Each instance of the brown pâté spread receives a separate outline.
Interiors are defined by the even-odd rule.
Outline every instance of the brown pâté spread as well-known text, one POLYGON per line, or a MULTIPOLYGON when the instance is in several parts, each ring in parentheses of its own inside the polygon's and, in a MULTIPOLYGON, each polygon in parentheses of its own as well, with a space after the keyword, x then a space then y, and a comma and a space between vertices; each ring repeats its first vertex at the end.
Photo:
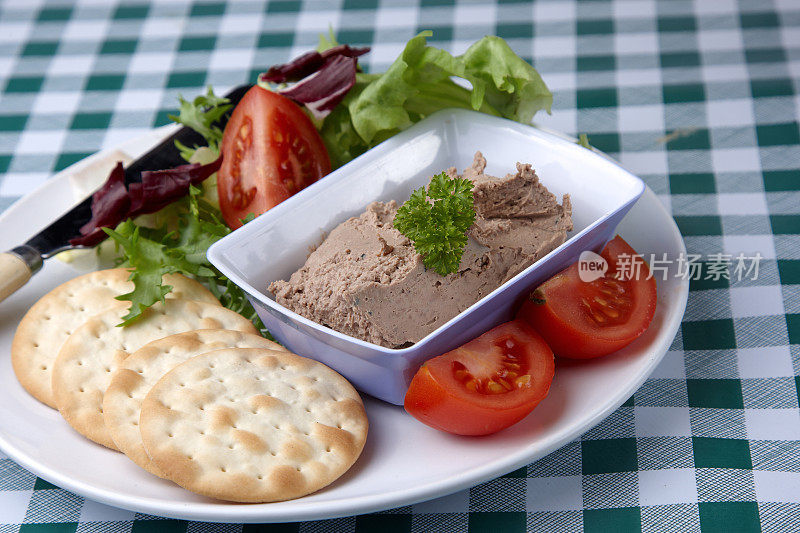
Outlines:
MULTIPOLYGON (((540 182, 530 164, 517 163, 515 173, 499 178, 484 174, 486 160, 479 151, 461 177, 472 180, 476 220, 468 232, 468 243, 457 272, 443 277, 424 266, 412 243, 391 224, 399 206, 395 201, 370 203, 360 216, 351 218, 337 226, 288 281, 280 280, 271 283, 268 288, 278 303, 309 319, 351 336, 386 347, 398 347, 417 342, 564 242, 572 227, 570 196, 564 195, 561 204, 540 182)), ((456 168, 445 171, 451 176, 457 176, 456 168)))

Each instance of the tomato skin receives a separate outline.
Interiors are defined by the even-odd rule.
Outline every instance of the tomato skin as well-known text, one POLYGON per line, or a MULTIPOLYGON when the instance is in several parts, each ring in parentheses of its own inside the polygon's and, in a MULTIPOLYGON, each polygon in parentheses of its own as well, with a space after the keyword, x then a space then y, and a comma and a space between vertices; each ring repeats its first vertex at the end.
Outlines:
MULTIPOLYGON (((462 346, 426 362, 413 378, 405 398, 404 407, 414 417, 433 428, 459 435, 487 435, 504 429, 519 421, 531 412, 548 393, 554 374, 554 360, 553 353, 541 337, 526 324, 520 321, 512 321, 500 325, 462 346), (494 394, 467 389, 463 381, 457 379, 453 369, 463 367, 483 376, 483 382, 499 373, 491 374, 497 369, 492 360, 496 363, 502 345, 511 338, 519 355, 514 357, 514 364, 521 367, 522 377, 530 377, 525 386, 514 386, 510 391, 494 394)), ((507 376, 507 367, 499 371, 507 376)))
POLYGON ((285 97, 256 85, 249 90, 235 108, 225 128, 221 145, 223 161, 218 173, 217 184, 222 215, 229 227, 236 229, 242 225, 241 219, 251 214, 258 216, 330 172, 330 160, 323 141, 313 124, 300 107, 285 97))
MULTIPOLYGON (((599 292, 599 283, 612 282, 600 280, 588 283, 581 281, 578 274, 578 265, 574 264, 552 277, 537 288, 523 304, 517 315, 518 319, 524 320, 535 328, 552 348, 556 356, 573 359, 590 359, 610 354, 628 345, 646 331, 655 313, 657 294, 655 278, 649 278, 649 269, 642 259, 641 271, 639 277, 622 283, 626 300, 624 320, 611 321, 602 325, 593 320, 579 300, 583 298, 591 299, 598 295, 604 299, 606 294, 599 292)), ((619 256, 625 254, 632 257, 638 255, 621 237, 617 236, 608 243, 601 254, 610 263, 605 278, 612 278, 616 272, 619 256)))

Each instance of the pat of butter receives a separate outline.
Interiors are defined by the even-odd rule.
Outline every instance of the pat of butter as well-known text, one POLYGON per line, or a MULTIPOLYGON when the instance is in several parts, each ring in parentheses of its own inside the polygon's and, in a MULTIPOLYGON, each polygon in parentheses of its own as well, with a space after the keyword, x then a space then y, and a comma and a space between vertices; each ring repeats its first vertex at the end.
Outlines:
POLYGON ((107 179, 111 171, 120 160, 125 167, 133 161, 132 157, 125 153, 119 150, 112 150, 100 158, 95 159, 86 164, 78 163, 73 171, 69 169, 69 181, 71 190, 76 201, 82 200, 95 192, 107 179))

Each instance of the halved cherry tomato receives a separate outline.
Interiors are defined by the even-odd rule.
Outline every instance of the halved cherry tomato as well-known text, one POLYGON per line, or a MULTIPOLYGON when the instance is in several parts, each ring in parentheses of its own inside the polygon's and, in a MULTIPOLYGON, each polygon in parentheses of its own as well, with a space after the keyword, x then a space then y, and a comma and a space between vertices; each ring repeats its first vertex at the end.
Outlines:
POLYGON ((576 359, 594 358, 612 353, 631 343, 647 329, 655 313, 657 292, 655 279, 650 277, 647 263, 618 235, 606 245, 601 255, 608 263, 608 269, 604 276, 590 282, 580 280, 577 262, 554 276, 537 288, 522 306, 517 316, 532 325, 544 338, 557 356, 576 359), (639 267, 628 267, 636 262, 639 267), (621 260, 626 261, 620 269, 621 260))
POLYGON ((462 346, 426 362, 413 378, 404 402, 405 409, 412 415, 431 427, 459 435, 484 435, 496 432, 521 420, 547 395, 554 373, 554 355, 541 337, 524 322, 515 320, 496 327, 462 346))
POLYGON ((309 185, 330 172, 329 156, 321 138, 311 121, 297 105, 285 97, 255 85, 244 96, 233 112, 225 129, 221 146, 223 161, 218 174, 217 184, 222 214, 229 227, 235 229, 242 225, 241 220, 251 213, 257 216, 309 185))

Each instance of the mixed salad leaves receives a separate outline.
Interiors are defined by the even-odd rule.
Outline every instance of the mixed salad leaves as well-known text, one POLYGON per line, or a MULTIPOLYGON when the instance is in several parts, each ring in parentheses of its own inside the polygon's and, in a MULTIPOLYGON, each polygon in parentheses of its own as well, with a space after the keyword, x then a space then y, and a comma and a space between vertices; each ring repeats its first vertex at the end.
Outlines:
MULTIPOLYGON (((486 36, 469 47, 463 55, 454 56, 444 50, 428 45, 426 38, 432 36, 432 31, 423 31, 408 42, 403 51, 384 73, 355 73, 355 83, 336 107, 332 109, 319 126, 319 130, 331 158, 332 167, 336 168, 436 111, 448 108, 466 108, 528 124, 539 110, 550 112, 553 97, 540 75, 528 62, 518 56, 503 39, 495 36, 486 36)), ((319 52, 331 49, 339 45, 332 36, 320 40, 319 52)))
MULTIPOLYGON (((319 47, 288 64, 274 66, 259 78, 259 85, 292 100, 303 109, 313 125, 312 134, 321 140, 330 160, 327 168, 337 168, 434 112, 446 108, 466 108, 528 124, 538 110, 551 111, 552 95, 536 70, 516 54, 503 39, 495 36, 482 37, 458 57, 426 43, 432 33, 426 30, 410 40, 399 56, 384 73, 362 73, 357 59, 369 50, 339 44, 332 35, 320 37, 319 47)), ((309 183, 308 177, 292 175, 304 170, 303 151, 273 150, 267 156, 250 158, 257 163, 269 162, 280 167, 261 182, 253 181, 260 172, 246 174, 248 190, 242 190, 245 172, 232 176, 225 163, 225 157, 241 158, 242 153, 225 154, 225 146, 246 146, 249 151, 255 134, 249 115, 223 130, 215 124, 230 108, 230 102, 209 90, 191 101, 181 98, 179 114, 170 118, 199 132, 206 140, 208 146, 177 146, 189 164, 162 176, 180 179, 180 187, 171 187, 172 194, 163 197, 158 189, 147 189, 155 195, 148 205, 163 207, 164 197, 171 202, 155 220, 131 219, 130 205, 116 205, 116 217, 99 219, 91 231, 104 231, 116 244, 121 265, 133 267, 134 290, 118 298, 132 303, 123 324, 130 324, 148 307, 163 299, 172 288, 161 283, 162 274, 178 272, 192 276, 207 285, 221 300, 224 305, 247 316, 263 328, 241 289, 225 278, 205 258, 208 247, 231 231, 231 215, 225 212, 226 196, 221 210, 218 191, 240 190, 239 200, 273 194, 278 189, 287 197, 309 183), (185 176, 218 167, 222 157, 222 170, 199 179, 185 176), (276 154, 285 158, 276 162, 276 154)), ((468 187, 442 180, 441 196, 432 186, 427 193, 435 201, 428 205, 424 190, 415 192, 408 207, 409 216, 400 215, 400 223, 409 231, 426 217, 447 218, 446 230, 440 235, 418 235, 430 267, 441 273, 452 270, 452 262, 458 262, 470 216, 451 216, 469 194, 468 187)), ((279 118, 255 124, 283 142, 293 134, 301 141, 308 140, 308 132, 280 122, 281 112, 270 114, 279 118)), ((235 214, 246 213, 245 222, 262 213, 239 210, 235 214)), ((115 195, 125 196, 116 184, 115 195)))

